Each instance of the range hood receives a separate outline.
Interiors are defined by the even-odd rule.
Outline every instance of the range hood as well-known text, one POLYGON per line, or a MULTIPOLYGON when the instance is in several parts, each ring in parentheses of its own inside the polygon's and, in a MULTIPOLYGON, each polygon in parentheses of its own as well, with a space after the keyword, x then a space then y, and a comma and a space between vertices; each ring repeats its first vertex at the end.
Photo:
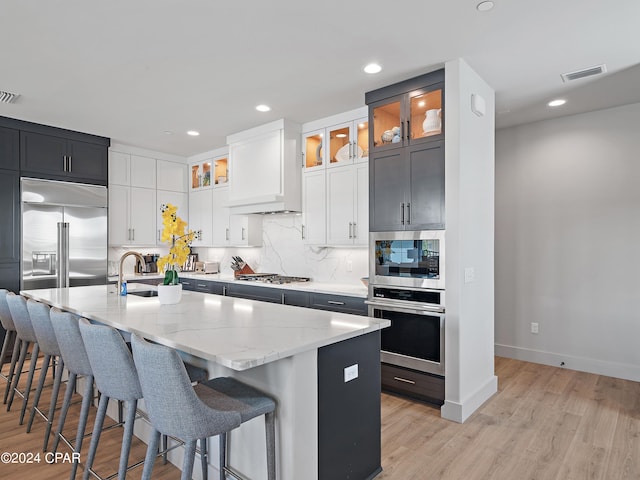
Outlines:
POLYGON ((295 123, 282 119, 252 129, 228 136, 227 141, 229 148, 229 175, 233 179, 229 187, 228 205, 231 214, 248 214, 297 212, 301 211, 301 166, 299 142, 300 138, 300 126, 295 123))

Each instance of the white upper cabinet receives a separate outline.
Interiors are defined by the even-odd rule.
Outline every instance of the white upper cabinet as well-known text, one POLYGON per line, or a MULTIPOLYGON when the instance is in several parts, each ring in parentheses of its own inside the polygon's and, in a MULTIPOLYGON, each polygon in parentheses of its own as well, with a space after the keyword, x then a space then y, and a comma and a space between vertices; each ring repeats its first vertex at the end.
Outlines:
POLYGON ((109 158, 109 184, 121 185, 145 188, 156 189, 156 159, 114 151, 110 151, 109 158))
POLYGON ((156 191, 152 189, 114 185, 109 186, 109 244, 114 245, 130 245, 151 246, 156 244, 156 215, 155 211, 156 201, 156 191))
POLYGON ((301 211, 301 165, 299 159, 300 126, 285 120, 279 120, 256 128, 228 136, 226 141, 229 145, 229 205, 232 214, 261 213, 276 211, 301 211))
POLYGON ((364 246, 368 245, 368 163, 347 165, 327 171, 327 245, 351 245, 364 246))
POLYGON ((199 239, 194 240, 193 246, 211 246, 213 243, 212 235, 213 231, 212 212, 212 193, 211 189, 204 189, 206 190, 192 191, 189 194, 189 228, 193 230, 201 230, 201 235, 199 239))
POLYGON ((156 185, 158 190, 161 190, 177 192, 187 192, 187 166, 186 164, 163 160, 158 159, 156 166, 156 185))
POLYGON ((325 183, 327 172, 324 170, 313 170, 311 171, 304 171, 302 175, 303 184, 302 189, 303 194, 302 205, 302 238, 304 243, 310 245, 325 245, 327 240, 326 233, 326 187, 325 183))
MULTIPOLYGON (((188 204, 188 195, 185 193, 166 190, 156 190, 156 231, 157 229, 156 242, 159 245, 166 245, 166 243, 161 241, 161 234, 163 227, 162 211, 161 210, 162 205, 170 204, 177 207, 177 215, 186 221, 189 217, 188 204)), ((189 229, 196 230, 190 226, 189 224, 189 229)), ((183 167, 187 167, 184 164, 183 167)))

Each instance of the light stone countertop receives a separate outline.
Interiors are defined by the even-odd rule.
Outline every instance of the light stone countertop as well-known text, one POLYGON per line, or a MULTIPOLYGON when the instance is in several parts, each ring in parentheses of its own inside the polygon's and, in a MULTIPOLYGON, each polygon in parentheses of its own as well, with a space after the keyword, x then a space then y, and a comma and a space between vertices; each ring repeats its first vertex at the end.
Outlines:
MULTIPOLYGON (((256 281, 250 281, 236 280, 232 275, 224 274, 202 274, 185 272, 180 274, 180 277, 197 279, 209 281, 229 283, 235 283, 254 286, 267 287, 310 292, 341 295, 366 298, 368 294, 367 288, 361 283, 335 283, 310 281, 308 282, 294 282, 286 284, 273 284, 256 281)), ((125 280, 130 281, 136 280, 141 281, 156 278, 160 280, 164 277, 160 275, 132 275, 125 275, 125 280)), ((117 277, 108 277, 112 281, 117 281, 117 277)))
MULTIPOLYGON (((30 290, 20 292, 25 296, 112 326, 123 331, 140 334, 147 338, 230 368, 241 371, 378 330, 390 325, 389 320, 249 300, 188 291, 183 291, 181 303, 173 305, 160 305, 157 297, 121 296, 116 294, 116 285, 92 286, 30 290)), ((151 289, 151 286, 136 285, 134 289, 151 289)))

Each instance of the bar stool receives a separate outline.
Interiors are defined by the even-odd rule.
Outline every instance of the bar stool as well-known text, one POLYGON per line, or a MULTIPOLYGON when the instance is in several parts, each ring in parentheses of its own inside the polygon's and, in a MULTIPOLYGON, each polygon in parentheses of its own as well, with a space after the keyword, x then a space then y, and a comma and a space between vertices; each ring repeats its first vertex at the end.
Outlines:
POLYGON ((6 405, 19 353, 21 341, 17 335, 16 330, 9 307, 6 300, 6 296, 8 292, 6 289, 0 289, 0 322, 6 331, 5 337, 0 355, 0 370, 2 368, 7 351, 13 341, 13 350, 11 359, 9 372, 6 376, 0 373, 1 376, 7 380, 5 391, 3 399, 3 403, 6 405))
POLYGON ((18 338, 21 340, 21 349, 16 371, 14 374, 7 403, 7 411, 10 411, 16 391, 23 396, 23 402, 19 422, 22 426, 30 393, 39 351, 39 347, 26 304, 26 299, 20 295, 17 295, 12 292, 7 292, 6 299, 15 325, 18 338), (32 346, 31 357, 29 372, 24 392, 18 391, 18 384, 24 364, 29 346, 32 346))
MULTIPOLYGON (((62 311, 54 307, 50 311, 50 318, 65 366, 69 373, 69 377, 52 450, 55 454, 61 438, 75 453, 80 453, 84 436, 90 406, 93 399, 93 387, 94 379, 91 367, 79 328, 79 317, 69 312, 62 311), (62 432, 78 376, 84 376, 86 383, 83 396, 75 443, 72 445, 64 436, 62 432)), ((74 479, 77 471, 78 461, 74 458, 70 479, 74 479)))
MULTIPOLYGON (((275 401, 261 392, 232 378, 217 378, 192 386, 178 353, 174 350, 165 346, 153 344, 134 334, 132 338, 133 355, 153 431, 149 442, 142 476, 143 480, 151 479, 154 460, 154 453, 157 449, 160 433, 179 438, 185 442, 185 451, 181 479, 186 480, 191 479, 197 440, 203 447, 208 437, 220 435, 220 479, 224 480, 228 471, 225 446, 227 433, 249 420, 261 415, 265 415, 268 480, 275 480, 275 401)), ((205 454, 202 459, 203 465, 208 461, 205 454)))
POLYGON ((46 451, 51 430, 61 383, 64 366, 61 355, 60 350, 50 318, 50 306, 30 299, 27 302, 27 309, 30 315, 31 322, 41 351, 44 355, 39 381, 35 394, 27 427, 27 434, 31 429, 36 412, 46 421, 46 427, 43 446, 43 451, 46 451), (57 367, 55 374, 48 414, 46 416, 38 407, 46 376, 50 365, 55 369, 57 367))

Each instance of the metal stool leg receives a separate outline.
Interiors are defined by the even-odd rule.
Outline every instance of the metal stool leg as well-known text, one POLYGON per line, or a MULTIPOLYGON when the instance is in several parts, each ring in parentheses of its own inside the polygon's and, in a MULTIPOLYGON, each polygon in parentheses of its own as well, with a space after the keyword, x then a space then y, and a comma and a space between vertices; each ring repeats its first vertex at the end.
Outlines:
POLYGON ((19 354, 21 350, 21 339, 17 337, 16 333, 14 344, 13 351, 11 359, 10 368, 7 378, 7 383, 3 399, 3 404, 7 404, 8 397, 15 372, 17 362, 19 354))
POLYGON ((208 480, 208 453, 207 438, 201 438, 200 441, 200 453, 202 472, 202 480, 208 480))
POLYGON ((137 404, 137 400, 127 402, 127 412, 124 429, 119 468, 118 477, 124 479, 126 475, 133 434, 137 404))
POLYGON ((59 443, 69 407, 71 403, 71 399, 74 392, 77 376, 76 374, 71 373, 68 380, 67 386, 59 420, 57 430, 54 437, 54 443, 52 448, 52 452, 56 452, 59 443))
POLYGON ((89 477, 91 467, 92 468, 100 437, 105 417, 109 399, 106 395, 101 395, 91 437, 91 440, 88 454, 83 475, 83 480, 87 480, 89 477))
POLYGON ((61 356, 59 358, 53 388, 51 396, 49 411, 47 417, 47 422, 44 439, 43 447, 43 451, 47 450, 48 443, 53 423, 57 401, 63 373, 64 367, 64 363, 61 356))
MULTIPOLYGON (((93 376, 89 375, 85 377, 86 385, 81 407, 80 417, 77 431, 75 444, 73 446, 74 453, 80 453, 89 412, 89 409, 93 400, 93 376)), ((72 465, 72 469, 70 477, 71 480, 75 479, 77 469, 79 462, 75 460, 72 465)))
POLYGON ((219 458, 220 472, 220 476, 219 480, 225 480, 226 476, 225 472, 226 464, 226 448, 227 434, 222 432, 219 436, 219 458))

